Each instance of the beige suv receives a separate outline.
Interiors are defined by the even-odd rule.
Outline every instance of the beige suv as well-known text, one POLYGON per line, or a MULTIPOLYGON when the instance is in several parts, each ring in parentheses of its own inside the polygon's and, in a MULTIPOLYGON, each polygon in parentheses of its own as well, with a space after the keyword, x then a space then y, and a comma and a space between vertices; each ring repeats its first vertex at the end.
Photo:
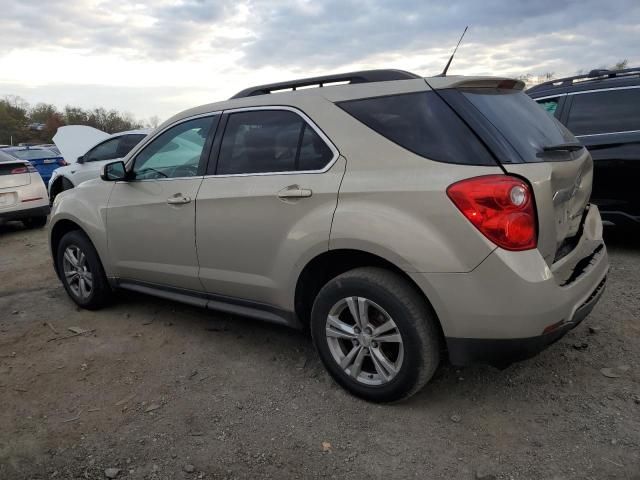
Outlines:
POLYGON ((260 86, 244 90, 229 100, 188 110, 168 120, 120 161, 105 165, 102 175, 56 197, 50 224, 50 243, 57 272, 71 298, 83 308, 100 308, 119 287, 278 324, 309 328, 321 359, 334 380, 354 394, 373 401, 393 401, 412 395, 431 378, 443 355, 458 366, 478 362, 501 366, 534 355, 580 322, 591 310, 603 292, 608 266, 598 208, 589 204, 593 167, 591 156, 571 134, 522 92, 522 82, 500 78, 460 77, 423 78, 400 70, 375 70, 260 86))

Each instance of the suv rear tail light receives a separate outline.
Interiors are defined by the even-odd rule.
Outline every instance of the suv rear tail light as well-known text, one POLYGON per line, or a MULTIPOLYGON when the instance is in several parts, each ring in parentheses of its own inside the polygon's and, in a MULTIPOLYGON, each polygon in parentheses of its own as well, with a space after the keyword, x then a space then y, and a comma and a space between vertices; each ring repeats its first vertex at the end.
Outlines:
POLYGON ((63 159, 61 158, 57 160, 57 164, 60 166, 65 166, 70 165, 63 159))
POLYGON ((515 177, 504 175, 489 175, 462 180, 447 187, 447 194, 456 206, 471 223, 490 240, 498 246, 507 250, 518 251, 532 249, 537 246, 537 221, 533 196, 530 187, 523 181, 515 177))

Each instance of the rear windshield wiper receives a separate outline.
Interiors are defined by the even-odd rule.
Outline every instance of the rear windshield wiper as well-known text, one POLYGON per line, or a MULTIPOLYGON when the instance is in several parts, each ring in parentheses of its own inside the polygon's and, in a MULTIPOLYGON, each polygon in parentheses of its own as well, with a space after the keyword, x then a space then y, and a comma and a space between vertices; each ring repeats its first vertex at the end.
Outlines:
POLYGON ((579 143, 563 143, 559 144, 552 145, 542 147, 544 151, 576 151, 581 149, 585 146, 579 143))

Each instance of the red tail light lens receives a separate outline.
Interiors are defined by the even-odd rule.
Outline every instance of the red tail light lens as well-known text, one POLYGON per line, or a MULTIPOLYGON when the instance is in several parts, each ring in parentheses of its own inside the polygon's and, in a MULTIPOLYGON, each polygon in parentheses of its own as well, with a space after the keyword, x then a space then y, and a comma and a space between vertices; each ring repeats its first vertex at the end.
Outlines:
POLYGON ((61 158, 57 160, 57 164, 60 166, 65 166, 70 165, 63 159, 61 158))
POLYGON ((25 166, 13 168, 10 173, 13 174, 20 174, 33 173, 37 172, 37 169, 31 165, 25 165, 25 166))
POLYGON ((447 188, 447 194, 456 206, 471 223, 492 242, 504 249, 515 251, 534 249, 537 245, 537 222, 533 196, 530 187, 523 181, 515 177, 504 175, 489 175, 464 180, 453 184, 447 188))

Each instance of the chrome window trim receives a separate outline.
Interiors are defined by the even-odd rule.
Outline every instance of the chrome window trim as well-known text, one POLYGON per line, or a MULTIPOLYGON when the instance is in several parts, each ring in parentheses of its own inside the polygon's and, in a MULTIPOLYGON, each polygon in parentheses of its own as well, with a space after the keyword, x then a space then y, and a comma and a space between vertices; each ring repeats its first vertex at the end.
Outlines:
POLYGON ((120 180, 115 182, 116 184, 121 183, 129 183, 154 182, 161 181, 166 182, 164 181, 183 180, 192 180, 197 179, 202 180, 204 176, 200 175, 196 176, 182 177, 158 178, 152 179, 128 180, 120 180))
POLYGON ((632 85, 630 86, 610 87, 606 88, 594 89, 581 91, 567 92, 549 95, 538 97, 532 97, 534 101, 543 100, 553 98, 559 98, 563 96, 570 96, 608 91, 624 90, 631 89, 635 89, 640 88, 640 85, 632 85))
POLYGON ((631 86, 612 87, 608 88, 596 89, 581 91, 572 92, 568 92, 567 95, 577 95, 591 93, 595 93, 609 91, 623 90, 640 88, 640 85, 633 85, 631 86))
POLYGON ((531 98, 536 102, 537 102, 541 100, 554 99, 556 98, 559 99, 564 96, 567 96, 567 93, 564 93, 560 94, 552 95, 541 97, 531 98))
POLYGON ((288 175, 309 174, 318 174, 325 173, 330 170, 332 166, 336 163, 340 155, 339 150, 320 128, 315 124, 305 112, 295 107, 279 105, 272 105, 268 106, 264 106, 244 107, 224 110, 223 114, 230 114, 239 112, 268 110, 281 110, 290 111, 301 117, 321 138, 333 153, 332 159, 328 162, 326 166, 321 169, 315 170, 300 170, 272 172, 265 172, 230 174, 223 174, 219 175, 215 174, 209 175, 205 175, 204 178, 220 178, 237 177, 260 176, 288 175))
POLYGON ((629 130, 627 131, 606 132, 604 133, 591 134, 575 135, 576 138, 591 137, 597 136, 614 135, 619 134, 636 133, 640 133, 640 130, 629 130))

